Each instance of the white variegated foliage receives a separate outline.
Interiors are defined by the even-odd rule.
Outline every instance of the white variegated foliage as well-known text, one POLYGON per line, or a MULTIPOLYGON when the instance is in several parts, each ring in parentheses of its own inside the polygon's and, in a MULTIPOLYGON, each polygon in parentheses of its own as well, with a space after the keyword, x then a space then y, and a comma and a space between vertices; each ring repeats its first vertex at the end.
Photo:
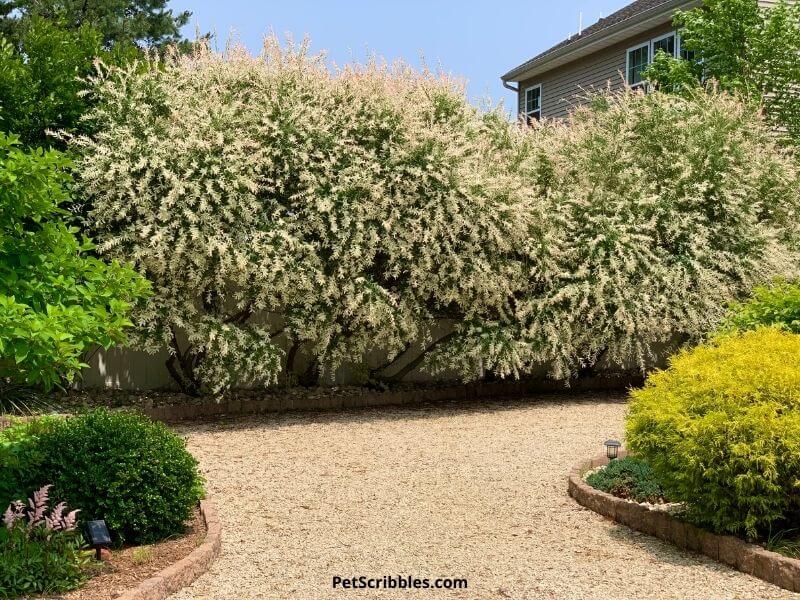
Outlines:
POLYGON ((284 362, 276 341, 278 334, 305 348, 327 370, 378 347, 395 356, 417 341, 431 349, 431 369, 457 369, 470 379, 484 369, 502 376, 523 374, 543 363, 561 377, 604 356, 616 363, 648 361, 651 346, 680 334, 697 337, 717 322, 726 301, 740 296, 754 283, 795 272, 795 216, 799 200, 795 165, 773 145, 763 124, 732 98, 706 94, 690 100, 623 94, 578 111, 571 126, 551 123, 530 130, 508 122, 500 111, 483 112, 470 106, 456 81, 398 64, 326 68, 323 57, 309 55, 304 45, 283 47, 271 37, 258 58, 235 46, 220 54, 200 46, 194 54, 102 72, 90 84, 100 101, 91 116, 101 127, 93 138, 77 138, 79 185, 93 206, 92 217, 102 252, 131 261, 154 282, 154 296, 138 315, 141 342, 147 349, 172 348, 171 369, 185 390, 220 392, 238 381, 275 382, 284 362), (252 313, 280 314, 284 327, 278 332, 254 323, 252 313), (455 323, 455 333, 436 339, 431 332, 441 318, 455 323))
POLYGON ((92 218, 104 253, 128 257, 154 282, 155 296, 139 315, 141 339, 150 350, 171 345, 184 387, 220 391, 237 379, 274 381, 280 367, 280 354, 268 331, 245 320, 251 312, 268 311, 284 316, 288 338, 306 345, 324 367, 331 368, 345 360, 359 360, 366 350, 378 346, 396 355, 417 339, 430 340, 430 328, 440 316, 459 315, 458 319, 507 318, 513 313, 510 301, 522 282, 537 275, 540 231, 538 200, 509 166, 499 145, 509 126, 498 114, 482 114, 466 102, 457 83, 401 65, 371 65, 329 71, 320 56, 309 56, 304 46, 283 48, 271 37, 257 59, 235 46, 222 55, 201 47, 193 54, 101 73, 91 84, 102 103, 90 117, 102 125, 96 137, 74 140, 82 156, 78 170, 82 190, 93 204, 92 218))
POLYGON ((732 96, 700 93, 684 99, 664 94, 623 93, 597 96, 573 113, 570 122, 549 122, 528 131, 524 142, 526 158, 521 168, 534 191, 545 200, 547 276, 531 281, 512 321, 469 326, 470 334, 454 346, 444 365, 463 357, 465 373, 480 359, 493 368, 531 369, 530 357, 547 360, 552 374, 562 378, 602 360, 605 365, 646 367, 654 361, 653 349, 698 338, 717 325, 729 301, 748 293, 754 285, 777 276, 798 276, 798 212, 800 197, 797 163, 775 144, 776 138, 761 119, 732 96))

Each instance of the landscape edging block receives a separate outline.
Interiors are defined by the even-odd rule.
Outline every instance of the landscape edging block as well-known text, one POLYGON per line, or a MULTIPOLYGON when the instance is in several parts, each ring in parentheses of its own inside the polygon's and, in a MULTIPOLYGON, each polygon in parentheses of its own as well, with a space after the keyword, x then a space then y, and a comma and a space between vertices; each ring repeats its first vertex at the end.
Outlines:
MULTIPOLYGON (((787 557, 747 542, 737 537, 712 533, 675 517, 668 512, 613 496, 590 486, 582 476, 591 469, 608 464, 609 460, 602 454, 573 466, 569 474, 567 490, 570 496, 581 505, 634 530, 649 534, 687 550, 702 553, 717 561, 790 591, 800 592, 800 560, 787 557)), ((624 458, 627 453, 621 452, 619 458, 624 458)))
MULTIPOLYGON (((517 382, 504 381, 480 384, 444 384, 428 387, 384 391, 367 389, 341 395, 335 386, 326 392, 315 390, 310 395, 270 392, 259 398, 234 398, 220 402, 210 397, 186 404, 167 404, 155 406, 139 406, 138 410, 155 420, 170 423, 199 418, 216 418, 222 416, 265 414, 289 411, 328 410, 401 405, 412 405, 426 402, 467 401, 485 398, 514 398, 537 394, 557 393, 566 389, 566 383, 550 380, 533 379, 517 382)), ((616 376, 599 376, 573 380, 570 384, 572 389, 580 392, 593 391, 624 390, 641 384, 641 376, 620 375, 616 376)))
POLYGON ((207 571, 219 554, 221 547, 221 524, 214 505, 208 498, 200 501, 200 511, 206 526, 206 535, 203 542, 187 556, 160 571, 131 589, 116 597, 116 600, 163 600, 172 594, 189 585, 201 575, 207 571))

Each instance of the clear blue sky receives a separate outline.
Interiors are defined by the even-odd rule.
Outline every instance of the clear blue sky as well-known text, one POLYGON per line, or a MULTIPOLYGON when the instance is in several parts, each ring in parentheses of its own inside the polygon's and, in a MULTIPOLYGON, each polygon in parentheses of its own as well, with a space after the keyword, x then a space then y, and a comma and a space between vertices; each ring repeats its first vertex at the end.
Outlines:
POLYGON ((364 59, 373 52, 390 60, 400 57, 417 66, 423 54, 427 63, 468 80, 468 92, 473 100, 488 96, 497 101, 504 99, 507 107, 513 102, 513 94, 504 89, 499 79, 500 75, 577 31, 581 11, 585 27, 627 4, 631 0, 537 0, 517 3, 468 0, 274 0, 172 0, 169 6, 175 10, 192 10, 193 16, 183 34, 193 38, 196 25, 202 31, 214 31, 224 41, 232 31, 252 52, 258 52, 264 34, 273 29, 277 34, 291 33, 297 39, 309 35, 314 51, 326 50, 330 58, 338 63, 364 59))

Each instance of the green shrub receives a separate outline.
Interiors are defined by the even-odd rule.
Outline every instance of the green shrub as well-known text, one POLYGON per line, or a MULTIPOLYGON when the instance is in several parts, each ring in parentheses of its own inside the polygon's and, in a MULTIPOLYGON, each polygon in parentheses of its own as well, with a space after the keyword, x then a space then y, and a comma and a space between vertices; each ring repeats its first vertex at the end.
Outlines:
MULTIPOLYGON (((83 519, 104 519, 116 542, 148 544, 182 532, 184 523, 190 516, 192 508, 202 495, 202 481, 197 471, 197 462, 186 449, 185 441, 164 426, 138 414, 98 409, 75 417, 56 421, 33 436, 35 441, 21 443, 26 454, 24 470, 0 466, 0 480, 17 479, 6 488, 31 491, 46 482, 54 484, 53 493, 70 505, 79 508, 83 519)), ((11 500, 0 496, 0 504, 11 500)))
POLYGON ((611 461, 606 468, 597 471, 588 476, 586 480, 592 487, 619 497, 634 500, 638 502, 657 502, 664 497, 663 491, 656 478, 650 465, 645 461, 632 457, 627 457, 623 459, 611 461))
POLYGON ((800 333, 800 287, 797 283, 779 282, 771 286, 762 286, 755 288, 752 299, 745 303, 732 304, 730 314, 723 325, 723 330, 753 330, 760 326, 778 326, 794 333, 800 333))
POLYGON ((38 439, 41 434, 53 428, 60 418, 52 417, 42 417, 25 422, 21 422, 4 429, 0 430, 0 511, 13 499, 26 497, 33 488, 25 485, 29 473, 35 472, 43 457, 37 446, 38 439))
POLYGON ((796 526, 800 504, 800 336, 771 327, 723 337, 672 358, 668 369, 651 375, 642 389, 633 391, 627 422, 628 446, 637 456, 648 461, 669 498, 686 503, 691 517, 719 532, 743 533, 750 537, 765 533, 774 525, 796 526))
POLYGON ((68 512, 64 503, 49 507, 48 485, 34 493, 28 504, 18 501, 12 503, 4 513, 0 530, 0 598, 13 598, 34 593, 56 593, 65 592, 78 587, 86 577, 81 567, 88 562, 81 551, 82 539, 76 528, 76 511, 68 512))
MULTIPOLYGON (((149 291, 149 284, 131 268, 114 261, 104 262, 92 255, 93 246, 88 239, 79 237, 76 229, 69 224, 69 213, 60 206, 67 201, 71 179, 65 170, 70 166, 64 155, 54 151, 21 151, 18 138, 0 133, 0 381, 49 388, 65 380, 72 380, 82 367, 84 352, 99 345, 106 347, 124 341, 126 331, 132 324, 128 318, 133 305, 149 291)), ((0 396, 0 409, 5 400, 0 396)))

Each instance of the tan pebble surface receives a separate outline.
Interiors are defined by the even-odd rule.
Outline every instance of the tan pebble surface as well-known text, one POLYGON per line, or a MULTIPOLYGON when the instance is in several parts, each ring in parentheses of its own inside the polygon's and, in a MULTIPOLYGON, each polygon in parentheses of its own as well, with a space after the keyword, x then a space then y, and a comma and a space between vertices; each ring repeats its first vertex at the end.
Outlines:
POLYGON ((525 598, 763 599, 796 597, 790 593, 697 555, 632 531, 577 505, 566 493, 566 477, 573 464, 601 452, 604 439, 623 436, 624 396, 617 394, 576 394, 476 403, 458 403, 331 412, 285 414, 180 426, 179 432, 188 436, 190 449, 198 459, 223 523, 223 551, 208 573, 171 598, 178 600, 374 598, 525 598), (467 578, 469 589, 457 591, 333 590, 332 577, 391 575, 467 578))

